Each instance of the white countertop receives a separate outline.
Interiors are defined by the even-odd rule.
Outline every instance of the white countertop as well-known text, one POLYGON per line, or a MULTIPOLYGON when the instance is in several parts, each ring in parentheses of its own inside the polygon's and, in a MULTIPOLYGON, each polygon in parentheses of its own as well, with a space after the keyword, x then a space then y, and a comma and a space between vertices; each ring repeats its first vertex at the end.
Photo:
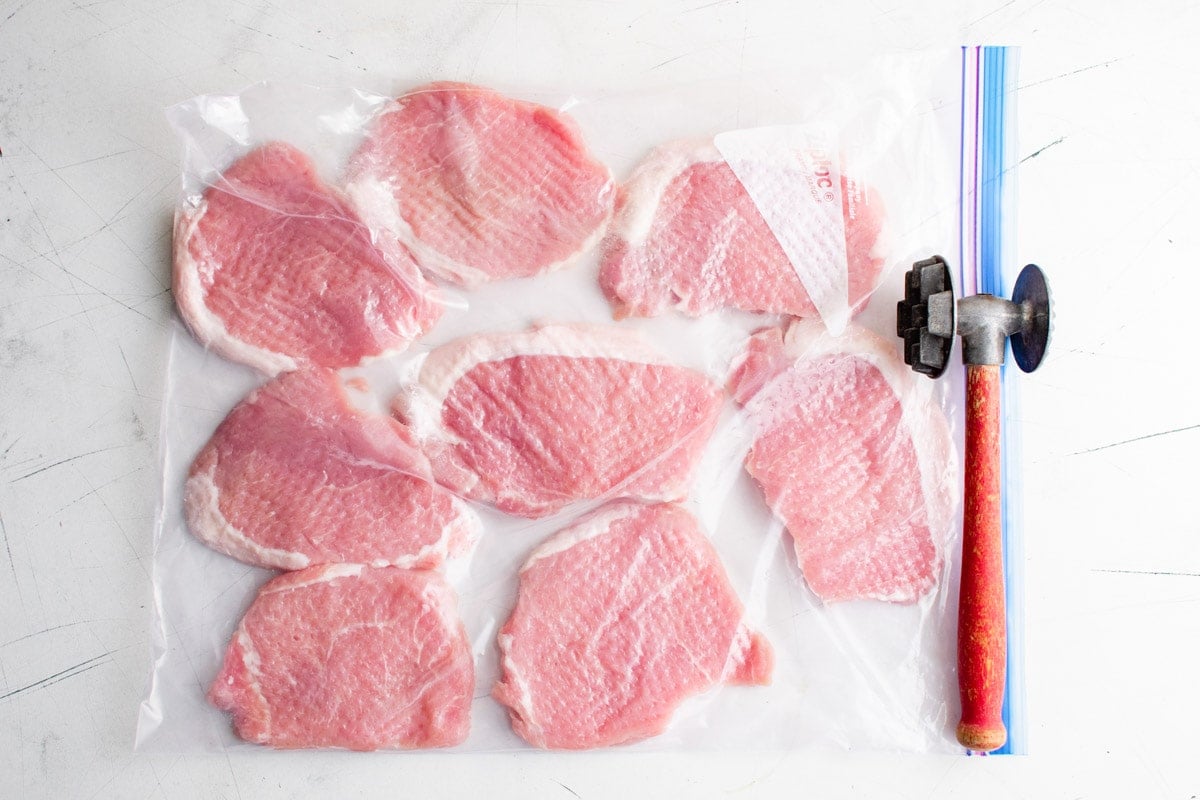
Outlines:
POLYGON ((1200 697, 1195 678, 1200 627, 1200 534, 1188 499, 1200 473, 1200 412, 1186 349, 1193 298, 1200 294, 1199 89, 1200 10, 1189 4, 997 0, 946 10, 933 3, 796 4, 787 2, 415 2, 400 6, 369 0, 340 3, 4 0, 0 13, 0 540, 0 795, 16 797, 607 797, 617 795, 880 797, 1196 797, 1200 778, 1192 741, 1200 697), (819 753, 504 755, 273 753, 248 749, 215 756, 133 753, 134 720, 148 670, 157 432, 169 319, 170 214, 178 178, 178 149, 161 109, 198 93, 231 91, 266 77, 389 92, 435 77, 580 91, 756 72, 809 45, 832 54, 964 43, 1020 43, 1020 260, 1041 263, 1056 295, 1056 331, 1047 363, 1022 381, 1026 500, 1028 698, 1031 755, 1014 759, 819 753))

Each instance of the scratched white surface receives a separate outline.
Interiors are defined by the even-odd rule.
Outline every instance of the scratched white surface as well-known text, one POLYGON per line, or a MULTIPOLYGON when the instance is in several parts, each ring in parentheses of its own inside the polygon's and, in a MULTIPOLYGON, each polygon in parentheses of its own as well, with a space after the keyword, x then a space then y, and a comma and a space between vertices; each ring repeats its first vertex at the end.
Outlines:
POLYGON ((1192 299, 1200 292, 1200 196, 1197 191, 1200 133, 1200 11, 1192 4, 993 0, 939 8, 937 3, 644 2, 347 2, 341 3, 4 0, 0 4, 0 633, 0 797, 545 797, 802 795, 824 797, 1196 797, 1200 772, 1194 752, 1200 607, 1200 538, 1193 501, 1200 470, 1200 408, 1195 399, 1192 299), (850 58, 866 49, 954 44, 966 41, 1022 44, 1020 256, 1046 267, 1055 293, 1057 326, 1048 362, 1023 382, 1027 543, 1029 705, 1033 756, 1007 759, 920 758, 838 753, 744 753, 725 756, 529 755, 486 757, 245 752, 207 757, 132 753, 133 719, 147 673, 154 463, 169 295, 169 211, 178 167, 176 146, 160 109, 197 93, 230 90, 265 77, 352 84, 383 93, 433 77, 555 88, 602 89, 753 72, 798 57, 850 58))

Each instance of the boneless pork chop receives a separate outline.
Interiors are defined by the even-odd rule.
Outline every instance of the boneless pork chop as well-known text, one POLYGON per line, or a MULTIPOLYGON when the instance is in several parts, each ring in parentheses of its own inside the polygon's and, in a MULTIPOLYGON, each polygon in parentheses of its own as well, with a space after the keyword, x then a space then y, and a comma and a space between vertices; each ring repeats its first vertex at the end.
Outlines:
POLYGON ((402 349, 433 325, 442 311, 434 287, 425 280, 407 252, 395 245, 377 246, 365 225, 340 194, 320 180, 309 157, 290 145, 276 141, 252 151, 230 166, 205 193, 197 206, 177 213, 174 246, 174 296, 183 319, 199 342, 228 358, 247 364, 269 375, 307 365, 337 368, 359 364, 363 359, 402 349))
POLYGON ((509 708, 513 727, 525 740, 539 747, 577 749, 620 744, 660 734, 681 702, 721 684, 767 684, 773 667, 772 649, 762 636, 745 626, 742 609, 715 551, 692 516, 678 506, 620 502, 606 506, 543 543, 522 568, 516 607, 499 634, 502 674, 492 693, 509 708))
POLYGON ((192 533, 211 547, 256 566, 295 569, 319 563, 350 562, 409 567, 434 567, 472 547, 479 521, 463 502, 432 482, 429 465, 405 427, 392 419, 354 409, 335 372, 317 369, 286 373, 256 390, 232 410, 193 463, 185 488, 185 515, 192 533))
MULTIPOLYGON (((695 317, 723 307, 804 317, 814 316, 818 311, 793 266, 745 188, 710 140, 684 140, 661 145, 646 158, 620 188, 614 222, 602 246, 600 286, 614 308, 615 317, 655 316, 672 309, 695 317)), ((878 196, 843 175, 842 186, 849 308, 860 307, 873 289, 884 263, 874 251, 881 231, 882 208, 878 196)))
POLYGON ((575 122, 563 113, 532 103, 515 100, 478 86, 441 81, 403 94, 374 124, 347 171, 348 190, 366 217, 383 222, 413 253, 423 268, 468 287, 492 280, 529 276, 571 264, 600 238, 611 215, 614 187, 609 170, 590 155, 575 122))
POLYGON ((280 576, 265 585, 241 621, 229 645, 222 670, 209 689, 209 702, 232 714, 237 735, 249 741, 281 748, 336 747, 360 750, 445 747, 461 743, 468 736, 474 679, 473 659, 466 633, 456 614, 456 599, 442 577, 434 572, 343 564, 314 567, 280 576))
POLYGON ((432 351, 422 366, 415 394, 397 399, 396 411, 410 423, 421 440, 439 482, 464 497, 493 504, 505 512, 530 517, 549 515, 576 501, 610 497, 629 497, 650 500, 679 500, 685 495, 695 466, 716 422, 722 402, 721 388, 697 372, 668 363, 635 333, 606 326, 551 324, 518 333, 473 335, 432 351))
POLYGON ((826 601, 870 599, 910 604, 934 588, 939 578, 954 507, 955 451, 946 417, 927 392, 922 392, 892 346, 856 325, 836 339, 826 334, 818 321, 793 322, 785 334, 775 327, 755 333, 731 384, 735 398, 744 404, 758 433, 744 465, 791 534, 802 573, 811 590, 826 601))

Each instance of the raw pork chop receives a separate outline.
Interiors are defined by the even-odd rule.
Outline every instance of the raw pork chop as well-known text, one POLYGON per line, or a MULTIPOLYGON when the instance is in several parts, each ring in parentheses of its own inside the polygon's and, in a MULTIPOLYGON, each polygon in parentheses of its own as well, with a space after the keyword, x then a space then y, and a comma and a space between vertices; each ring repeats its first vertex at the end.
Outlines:
POLYGON ((452 590, 437 573, 339 563, 281 575, 264 586, 242 620, 227 649, 224 666, 209 690, 209 702, 232 714, 237 735, 249 741, 281 748, 338 747, 359 750, 443 747, 462 743, 468 735, 474 680, 473 655, 463 626, 456 616, 456 601, 452 590))
MULTIPOLYGON (((615 221, 603 245, 599 286, 613 305, 615 317, 656 316, 671 308, 693 317, 724 307, 805 317, 816 315, 817 309, 781 246, 737 177, 710 140, 683 140, 659 146, 640 164, 619 191, 615 221)), ((881 202, 876 194, 842 176, 842 190, 848 264, 849 307, 861 306, 874 287, 884 262, 873 252, 881 230, 881 202)))
POLYGON ((355 365, 367 358, 402 349, 433 325, 442 311, 434 289, 422 276, 409 255, 393 243, 379 248, 346 200, 320 180, 309 157, 291 146, 277 141, 258 148, 234 163, 205 193, 197 208, 177 214, 174 249, 174 294, 183 319, 199 341, 227 358, 245 363, 269 375, 307 365, 335 368, 355 365))
POLYGON ((824 600, 877 599, 900 603, 913 602, 935 587, 942 568, 942 552, 952 521, 956 469, 953 444, 947 420, 928 392, 922 392, 892 346, 860 327, 852 326, 839 338, 828 336, 817 321, 794 322, 783 336, 778 328, 765 329, 752 337, 745 360, 734 374, 732 392, 745 406, 758 431, 745 465, 792 536, 801 570, 810 588, 824 600))
POLYGON ((521 571, 517 606, 499 634, 502 674, 493 695, 508 707, 515 731, 533 745, 548 748, 578 749, 620 744, 662 733, 680 702, 720 684, 768 684, 774 659, 766 639, 743 624, 743 610, 717 555, 691 515, 676 505, 611 504, 553 537, 536 550, 521 571))
POLYGON ((396 408, 412 424, 429 456, 438 482, 467 498, 494 504, 503 511, 529 517, 547 516, 575 501, 609 497, 631 497, 649 500, 677 500, 685 496, 695 464, 715 425, 722 402, 722 390, 699 373, 668 363, 633 332, 605 326, 552 324, 513 334, 489 334, 467 337, 433 351, 421 367, 419 387, 406 408, 396 408))
POLYGON ((368 219, 385 221, 425 269, 469 287, 490 280, 528 276, 569 265, 598 241, 611 215, 614 191, 610 171, 591 156, 574 121, 553 109, 512 99, 474 85, 443 82, 421 87, 395 100, 395 106, 379 117, 348 170, 349 191, 368 219))
POLYGON ((409 567, 437 567, 447 558, 467 551, 476 537, 478 518, 457 498, 431 482, 428 463, 404 426, 387 417, 364 413, 352 407, 335 373, 325 370, 305 370, 284 374, 252 393, 230 412, 193 464, 185 489, 185 514, 192 533, 217 550, 254 565, 295 570, 315 563, 350 562, 409 567))

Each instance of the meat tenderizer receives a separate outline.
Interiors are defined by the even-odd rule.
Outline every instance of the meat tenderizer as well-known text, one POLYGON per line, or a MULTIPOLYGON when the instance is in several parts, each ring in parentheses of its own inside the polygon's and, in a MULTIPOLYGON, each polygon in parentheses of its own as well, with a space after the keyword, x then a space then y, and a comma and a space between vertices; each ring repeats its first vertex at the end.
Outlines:
POLYGON ((897 309, 897 334, 904 339, 904 360, 916 371, 936 379, 946 370, 955 334, 961 336, 966 376, 966 409, 963 532, 963 551, 958 620, 958 673, 962 716, 957 728, 957 741, 971 751, 989 752, 1002 747, 1008 736, 1001 714, 1006 675, 1006 620, 1001 528, 1000 368, 1010 336, 1015 362, 1025 373, 1036 369, 1044 357, 1050 334, 1051 311, 1048 287, 1042 270, 1034 264, 1027 265, 1018 276, 1011 300, 983 293, 956 301, 949 268, 943 258, 936 256, 916 263, 906 274, 905 295, 897 309))

